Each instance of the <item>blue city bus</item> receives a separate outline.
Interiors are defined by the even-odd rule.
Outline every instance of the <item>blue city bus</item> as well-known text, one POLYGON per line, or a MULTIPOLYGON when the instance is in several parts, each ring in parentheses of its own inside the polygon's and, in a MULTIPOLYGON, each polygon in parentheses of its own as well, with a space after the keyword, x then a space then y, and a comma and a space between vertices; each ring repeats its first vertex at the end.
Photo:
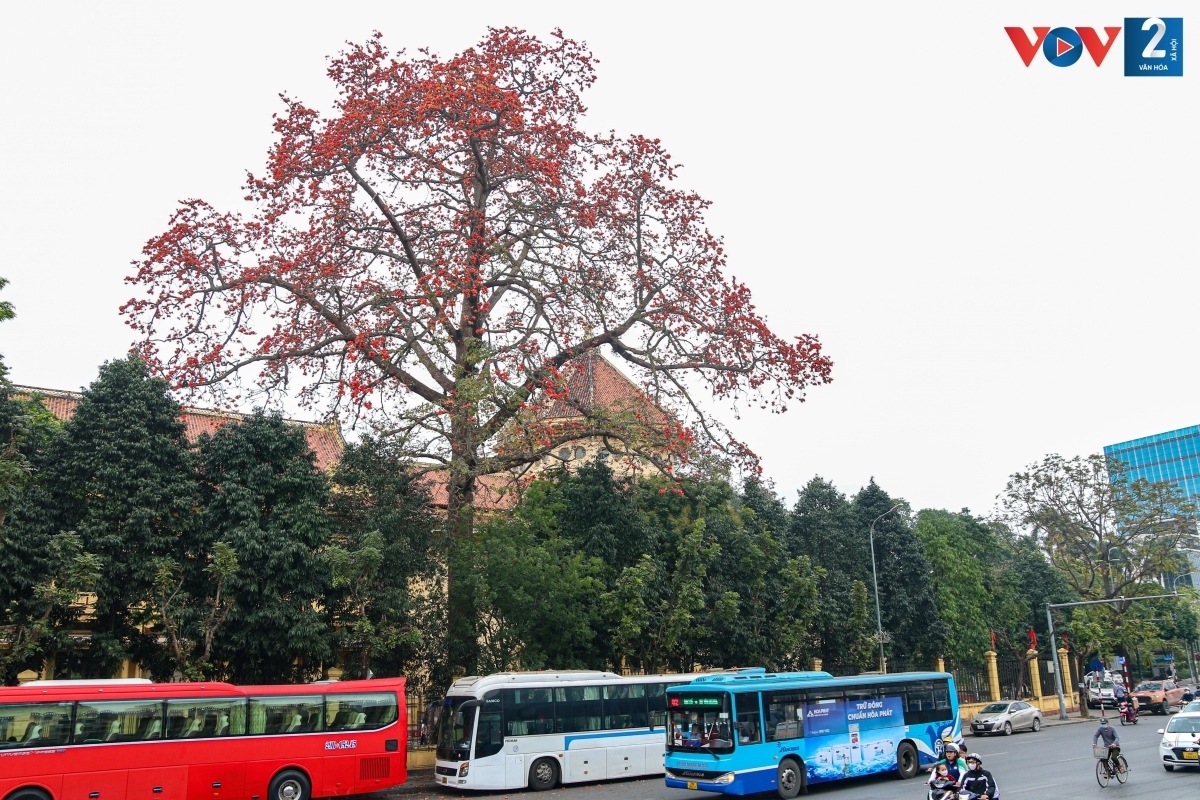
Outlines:
POLYGON ((941 756, 944 738, 961 738, 954 679, 949 673, 915 672, 836 678, 826 672, 769 673, 759 669, 701 676, 689 683, 667 689, 668 724, 665 766, 667 787, 742 795, 775 790, 782 798, 793 798, 810 784, 889 771, 909 779, 941 756))

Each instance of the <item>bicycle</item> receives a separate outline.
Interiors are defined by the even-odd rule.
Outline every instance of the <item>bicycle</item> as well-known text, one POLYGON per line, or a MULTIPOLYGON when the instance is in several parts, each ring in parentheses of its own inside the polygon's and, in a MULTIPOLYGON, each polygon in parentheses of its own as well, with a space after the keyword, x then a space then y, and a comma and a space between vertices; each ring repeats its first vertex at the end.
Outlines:
POLYGON ((1097 760, 1096 769, 1096 777, 1099 784, 1102 788, 1107 787, 1110 780, 1115 777, 1119 784, 1125 784, 1129 774, 1129 766, 1124 755, 1118 755, 1116 760, 1117 764, 1116 771, 1112 767, 1108 746, 1093 745, 1093 754, 1097 760))

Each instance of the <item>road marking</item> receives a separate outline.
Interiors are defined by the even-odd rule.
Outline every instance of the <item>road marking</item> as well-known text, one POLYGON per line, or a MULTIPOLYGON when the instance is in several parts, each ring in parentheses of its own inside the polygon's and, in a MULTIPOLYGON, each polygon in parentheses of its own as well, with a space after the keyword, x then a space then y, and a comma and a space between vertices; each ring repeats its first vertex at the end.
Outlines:
POLYGON ((1019 793, 1044 789, 1054 787, 1063 784, 1047 784, 1043 785, 1021 789, 1011 790, 1006 790, 1005 795, 1017 794, 1019 793))

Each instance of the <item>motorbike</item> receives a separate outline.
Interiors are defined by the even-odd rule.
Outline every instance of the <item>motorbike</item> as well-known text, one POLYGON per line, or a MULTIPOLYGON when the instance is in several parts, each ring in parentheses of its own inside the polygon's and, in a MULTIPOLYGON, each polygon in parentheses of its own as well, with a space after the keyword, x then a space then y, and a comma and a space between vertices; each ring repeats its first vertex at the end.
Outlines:
POLYGON ((927 800, 959 800, 960 794, 955 782, 951 779, 936 779, 929 784, 927 800))
POLYGON ((1130 702, 1127 698, 1122 700, 1119 707, 1121 723, 1123 725, 1131 724, 1136 725, 1138 720, 1137 704, 1130 702))

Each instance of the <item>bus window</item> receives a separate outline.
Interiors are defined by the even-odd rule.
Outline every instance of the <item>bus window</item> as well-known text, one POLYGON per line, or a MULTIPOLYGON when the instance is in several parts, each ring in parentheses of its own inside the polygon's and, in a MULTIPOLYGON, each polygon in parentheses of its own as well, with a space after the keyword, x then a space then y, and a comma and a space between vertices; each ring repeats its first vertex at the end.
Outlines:
POLYGON ((889 684, 878 687, 879 695, 882 698, 894 698, 899 700, 901 709, 906 708, 906 693, 904 684, 889 684))
POLYGON ((875 687, 854 687, 845 689, 844 698, 847 703, 860 702, 868 700, 878 699, 879 693, 875 687))
POLYGON ((327 727, 328 731, 373 730, 382 728, 395 722, 398 718, 398 706, 395 693, 378 693, 348 694, 333 694, 326 696, 325 718, 329 721, 327 727))
POLYGON ((948 681, 935 681, 933 685, 934 693, 934 708, 941 714, 940 718, 945 718, 949 716, 949 712, 951 707, 949 693, 948 681))
POLYGON ((466 697, 452 697, 447 699, 446 707, 440 716, 435 733, 437 744, 437 758, 448 761, 464 761, 470 757, 470 741, 474 727, 476 706, 468 706, 465 710, 460 707, 471 698, 466 697))
POLYGON ((520 689, 508 689, 501 692, 503 704, 504 732, 506 736, 537 735, 554 733, 554 708, 551 688, 522 688, 520 689))
POLYGON ((73 703, 8 704, 0 706, 0 749, 58 746, 67 744, 71 738, 73 703))
POLYGON ((931 682, 913 682, 906 685, 905 723, 910 725, 941 721, 952 717, 948 686, 948 682, 943 680, 931 682))
POLYGON ((161 701, 134 701, 130 702, 80 702, 77 707, 73 740, 73 744, 96 744, 155 740, 163 738, 162 721, 163 706, 161 701))
POLYGON ((802 738, 804 734, 803 719, 804 693, 793 690, 763 693, 763 705, 766 716, 765 727, 767 742, 791 739, 802 738))
POLYGON ((734 746, 730 712, 730 695, 724 692, 708 694, 689 693, 673 695, 668 698, 669 713, 668 748, 686 751, 705 750, 715 752, 731 752, 734 746))
MULTIPOLYGON (((485 704, 478 709, 479 720, 474 748, 474 758, 481 758, 498 754, 503 748, 504 741, 503 726, 503 718, 501 706, 498 696, 494 702, 490 703, 485 699, 485 704)), ((497 692, 492 692, 488 694, 500 694, 497 692)))
POLYGON ((319 732, 323 730, 323 696, 278 696, 251 698, 249 702, 249 733, 253 735, 271 735, 319 732))
POLYGON ((654 727, 663 727, 666 723, 666 711, 665 684, 648 684, 646 688, 649 718, 649 726, 654 727))
POLYGON ((604 703, 604 728, 609 730, 647 727, 647 709, 644 685, 611 685, 603 687, 604 703))
POLYGON ((648 699, 649 721, 650 727, 665 727, 667 716, 665 691, 669 688, 685 684, 687 682, 676 682, 647 684, 646 690, 648 699))
POLYGON ((739 693, 734 695, 736 718, 735 728, 737 732, 739 744, 759 744, 762 740, 761 732, 762 728, 759 706, 759 695, 755 693, 739 693))
POLYGON ((601 686, 568 686, 554 689, 555 701, 554 707, 557 732, 564 733, 601 730, 602 713, 601 686))
POLYGON ((167 701, 167 737, 175 739, 210 738, 245 734, 246 704, 245 699, 188 699, 167 701))

